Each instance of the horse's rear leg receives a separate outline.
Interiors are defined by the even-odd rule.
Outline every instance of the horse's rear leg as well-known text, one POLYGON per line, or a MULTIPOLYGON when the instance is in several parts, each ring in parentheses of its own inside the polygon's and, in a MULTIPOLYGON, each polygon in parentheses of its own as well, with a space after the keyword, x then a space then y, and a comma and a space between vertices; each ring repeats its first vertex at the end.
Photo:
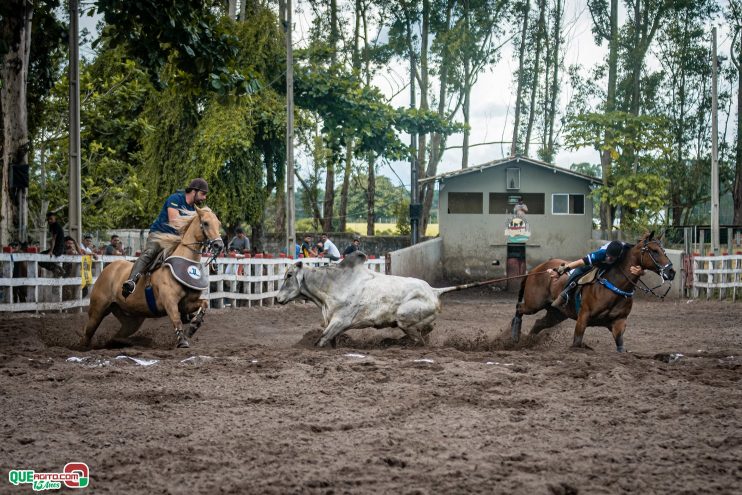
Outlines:
POLYGON ((550 306, 546 308, 547 312, 545 316, 536 321, 530 331, 531 335, 536 335, 543 330, 554 326, 564 321, 567 317, 560 311, 550 306))
POLYGON ((627 321, 626 319, 620 319, 616 320, 612 323, 611 330, 613 336, 616 344, 616 350, 621 353, 625 351, 623 340, 623 336, 625 329, 627 321))
POLYGON ((579 348, 585 347, 583 343, 583 339, 584 333, 587 327, 588 317, 588 313, 583 305, 583 308, 577 318, 574 334, 572 347, 579 348))
MULTIPOLYGON (((544 309, 551 309, 551 301, 546 301, 538 306, 527 304, 525 301, 517 302, 515 315, 511 321, 511 338, 513 342, 518 342, 521 334, 522 320, 523 315, 529 315, 534 314, 544 309)), ((549 318, 549 313, 547 316, 537 321, 531 331, 532 334, 537 325, 541 322, 549 318)), ((563 317, 562 320, 556 321, 550 325, 544 326, 538 329, 538 331, 558 323, 564 319, 563 317)))
POLYGON ((113 339, 125 339, 129 337, 139 330, 145 319, 145 317, 136 317, 126 316, 122 315, 116 315, 121 325, 119 331, 114 335, 113 339))

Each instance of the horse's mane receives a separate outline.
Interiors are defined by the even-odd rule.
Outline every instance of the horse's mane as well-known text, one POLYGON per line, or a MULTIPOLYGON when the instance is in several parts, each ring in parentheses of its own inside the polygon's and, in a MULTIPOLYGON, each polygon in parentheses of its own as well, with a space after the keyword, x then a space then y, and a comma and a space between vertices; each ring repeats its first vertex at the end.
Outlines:
MULTIPOLYGON (((198 212, 179 209, 181 216, 167 223, 179 233, 173 234, 161 232, 157 232, 152 235, 153 241, 159 245, 163 251, 166 258, 181 244, 183 236, 190 226, 193 220, 198 217, 198 212)), ((207 207, 203 207, 200 211, 212 211, 207 207)))

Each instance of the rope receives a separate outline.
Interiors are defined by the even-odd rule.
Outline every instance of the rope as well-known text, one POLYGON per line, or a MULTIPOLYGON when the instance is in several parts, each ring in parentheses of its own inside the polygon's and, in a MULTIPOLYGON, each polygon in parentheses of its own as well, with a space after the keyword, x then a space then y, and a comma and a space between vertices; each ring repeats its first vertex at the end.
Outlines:
POLYGON ((524 278, 532 275, 547 274, 549 273, 546 271, 531 273, 520 275, 489 280, 460 285, 455 287, 457 290, 461 290, 476 287, 493 284, 499 282, 511 280, 524 278))

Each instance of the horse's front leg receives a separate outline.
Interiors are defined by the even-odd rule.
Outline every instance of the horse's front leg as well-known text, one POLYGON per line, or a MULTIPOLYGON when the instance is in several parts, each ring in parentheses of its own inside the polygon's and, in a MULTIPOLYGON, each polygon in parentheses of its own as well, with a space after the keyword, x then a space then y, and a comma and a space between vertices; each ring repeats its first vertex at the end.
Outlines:
POLYGON ((197 302, 199 302, 200 306, 190 323, 189 329, 187 330, 186 335, 190 339, 200 327, 202 325, 205 314, 208 307, 208 301, 205 299, 201 299, 197 302))
POLYGON ((187 348, 191 346, 183 331, 183 324, 181 320, 181 315, 178 306, 178 301, 170 298, 167 298, 162 304, 174 328, 177 341, 176 347, 181 348, 187 348))
POLYGON ((625 318, 616 320, 612 323, 611 330, 613 336, 616 344, 616 350, 620 353, 625 352, 623 341, 623 335, 625 331, 627 320, 625 318))

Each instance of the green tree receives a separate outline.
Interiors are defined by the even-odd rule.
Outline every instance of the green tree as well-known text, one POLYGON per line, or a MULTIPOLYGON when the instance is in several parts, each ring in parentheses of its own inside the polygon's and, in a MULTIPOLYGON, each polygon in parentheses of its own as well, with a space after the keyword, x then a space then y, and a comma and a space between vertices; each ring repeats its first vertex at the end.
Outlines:
POLYGON ((671 139, 667 122, 664 118, 653 116, 637 116, 624 112, 613 112, 609 114, 597 113, 580 115, 567 123, 566 145, 573 149, 592 147, 602 152, 607 152, 611 160, 611 172, 615 180, 596 189, 595 196, 601 203, 621 208, 621 227, 630 230, 640 229, 658 220, 666 202, 668 181, 659 171, 659 164, 667 158, 671 139), (629 150, 633 161, 628 162, 625 158, 629 150), (611 138, 606 142, 606 136, 611 138))

